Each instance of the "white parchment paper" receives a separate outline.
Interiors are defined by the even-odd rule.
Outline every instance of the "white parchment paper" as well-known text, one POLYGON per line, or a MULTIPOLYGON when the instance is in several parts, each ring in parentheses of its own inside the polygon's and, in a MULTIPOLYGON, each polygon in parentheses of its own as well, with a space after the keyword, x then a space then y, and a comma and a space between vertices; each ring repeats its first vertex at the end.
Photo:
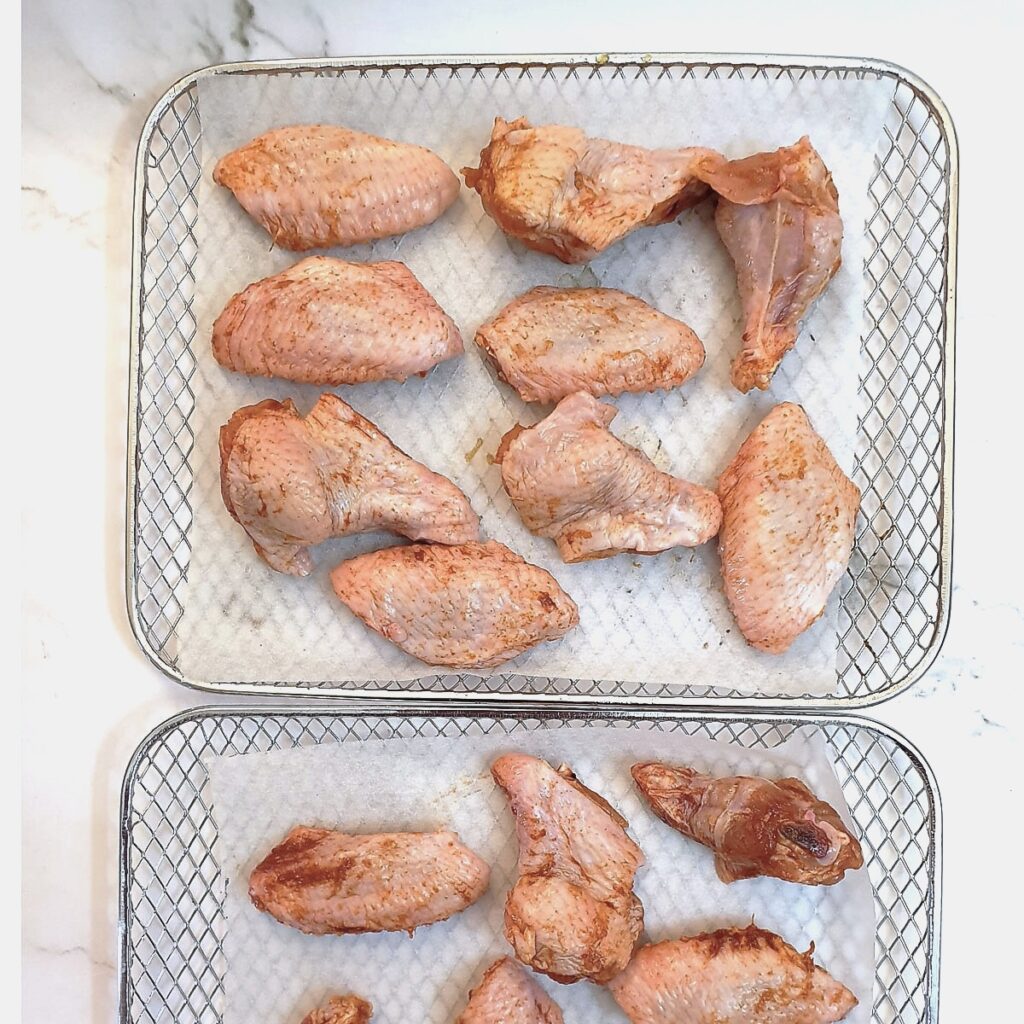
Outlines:
MULTIPOLYGON (((874 924, 872 894, 866 870, 854 871, 834 887, 807 887, 761 877, 725 885, 715 875, 712 852, 667 827, 646 807, 628 772, 632 762, 657 758, 717 773, 799 777, 849 820, 842 794, 822 744, 797 738, 769 752, 671 734, 637 730, 563 728, 513 736, 369 741, 210 759, 207 763, 218 835, 215 850, 226 884, 224 1024, 296 1024, 331 993, 355 992, 373 1003, 378 1024, 446 1024, 456 1017, 485 966, 510 950, 501 932, 504 898, 514 878, 518 846, 505 795, 492 781, 488 767, 499 754, 520 750, 571 766, 585 784, 607 798, 625 817, 647 860, 637 874, 636 891, 645 906, 646 941, 658 941, 725 926, 757 925, 779 933, 801 951, 815 943, 815 960, 856 993, 861 1004, 847 1019, 854 1024, 869 1021, 874 969, 874 924), (493 866, 490 889, 474 906, 442 923, 417 930, 416 935, 307 936, 254 909, 247 895, 248 873, 298 823, 354 832, 450 829, 493 866)), ((567 1024, 625 1020, 603 988, 586 983, 563 986, 539 979, 563 1009, 567 1024)))
POLYGON ((567 267, 503 237, 468 188, 439 221, 417 233, 335 253, 354 260, 395 258, 404 260, 463 330, 468 354, 436 369, 425 379, 341 388, 337 393, 381 427, 405 451, 458 483, 481 516, 483 531, 551 571, 580 606, 581 626, 563 641, 533 650, 499 670, 545 677, 718 685, 764 694, 835 691, 836 595, 824 617, 781 657, 758 654, 743 643, 723 597, 716 546, 565 566, 551 542, 528 534, 504 493, 492 456, 503 433, 517 422, 534 423, 546 410, 525 404, 495 378, 471 340, 479 323, 534 284, 601 285, 627 290, 692 326, 705 343, 708 361, 694 380, 671 393, 621 397, 613 431, 644 450, 660 467, 710 487, 745 436, 777 401, 800 401, 844 469, 852 468, 863 333, 865 224, 873 156, 893 87, 880 82, 830 80, 819 82, 647 79, 479 74, 455 79, 423 72, 385 77, 374 71, 360 77, 216 76, 199 82, 203 163, 197 235, 196 353, 191 554, 177 654, 184 674, 204 679, 307 681, 412 679, 432 671, 364 627, 334 598, 326 576, 337 561, 395 541, 377 534, 328 542, 316 550, 317 573, 301 581, 268 570, 224 508, 218 490, 217 431, 236 408, 269 397, 292 397, 305 413, 322 389, 228 373, 214 363, 208 340, 213 321, 233 293, 299 258, 271 248, 268 237, 210 177, 216 158, 270 127, 299 122, 334 122, 429 146, 455 168, 475 163, 496 114, 580 125, 593 134, 651 146, 707 145, 735 157, 788 144, 807 133, 834 174, 844 221, 843 266, 805 324, 797 350, 786 357, 769 393, 741 396, 729 383, 729 363, 739 346, 742 320, 733 267, 715 231, 710 203, 668 225, 636 232, 585 267, 567 267))

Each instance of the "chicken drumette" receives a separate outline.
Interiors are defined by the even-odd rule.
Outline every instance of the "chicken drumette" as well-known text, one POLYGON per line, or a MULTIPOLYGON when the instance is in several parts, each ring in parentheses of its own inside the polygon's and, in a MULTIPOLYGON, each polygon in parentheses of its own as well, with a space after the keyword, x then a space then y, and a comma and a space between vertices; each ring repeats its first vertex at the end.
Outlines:
POLYGON ((505 910, 505 934, 520 961, 560 982, 569 983, 585 978, 603 984, 626 967, 643 929, 643 906, 632 890, 634 876, 644 857, 626 832, 627 822, 602 798, 582 785, 566 765, 555 771, 546 761, 526 755, 506 755, 496 760, 491 769, 494 779, 505 791, 516 819, 519 845, 518 878, 507 898, 505 910))
POLYGON ((632 766, 633 778, 657 815, 671 827, 715 851, 715 868, 720 879, 725 883, 763 875, 810 885, 831 885, 841 880, 847 870, 863 866, 861 847, 832 806, 816 797, 801 781, 791 778, 776 780, 744 776, 716 778, 687 767, 649 762, 632 766))
POLYGON ((659 470, 643 453, 619 440, 606 428, 618 410, 581 392, 564 399, 548 417, 532 428, 515 427, 502 439, 496 459, 500 462, 504 487, 527 527, 536 534, 554 539, 566 563, 606 557, 627 551, 651 554, 676 546, 697 546, 716 535, 721 521, 721 506, 714 492, 659 470))
POLYGON ((716 153, 701 159, 698 174, 719 196, 715 217, 718 231, 735 264, 745 323, 742 350, 732 363, 732 381, 739 390, 766 389, 785 353, 795 344, 803 317, 839 268, 843 228, 838 205, 838 194, 827 168, 806 137, 791 146, 729 162, 716 153))
POLYGON ((479 522, 466 497, 454 484, 407 456, 373 425, 336 396, 324 394, 303 419, 290 401, 269 400, 238 410, 220 431, 221 491, 227 510, 245 529, 259 555, 275 570, 303 577, 313 570, 308 547, 333 537, 384 529, 414 539, 458 544, 478 537, 479 522))
POLYGON ((314 1010, 303 1019, 302 1024, 368 1024, 372 1016, 373 1008, 370 1003, 354 995, 333 996, 322 1006, 314 1010))

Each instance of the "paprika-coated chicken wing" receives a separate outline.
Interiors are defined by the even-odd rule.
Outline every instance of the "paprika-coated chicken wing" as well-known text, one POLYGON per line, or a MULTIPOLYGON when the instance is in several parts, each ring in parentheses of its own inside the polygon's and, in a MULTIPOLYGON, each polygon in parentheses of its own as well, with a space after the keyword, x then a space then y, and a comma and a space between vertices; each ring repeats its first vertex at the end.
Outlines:
POLYGON ((499 117, 495 120, 489 144, 481 151, 479 167, 462 169, 467 185, 478 192, 485 210, 506 234, 518 239, 531 248, 554 255, 566 263, 584 263, 638 227, 666 223, 708 194, 708 187, 693 173, 693 164, 712 151, 697 149, 650 149, 587 136, 582 129, 558 125, 532 126, 524 116, 510 122, 499 117))
POLYGON ((309 934, 340 934, 403 931, 411 933, 418 927, 441 921, 469 907, 488 889, 490 867, 450 832, 349 835, 336 830, 296 826, 252 871, 249 881, 249 897, 255 906, 284 924, 309 934))
POLYGON ((485 543, 467 543, 448 547, 426 544, 387 548, 344 561, 333 570, 330 580, 339 599, 365 624, 408 653, 429 664, 463 668, 494 667, 541 642, 560 638, 579 623, 577 606, 547 571, 531 564, 500 543, 492 540, 485 543))
POLYGON ((403 233, 433 222, 456 200, 460 186, 457 176, 434 153, 420 146, 397 142, 336 125, 292 125, 268 131, 219 159, 213 173, 214 182, 229 188, 245 211, 268 232, 274 244, 295 251, 334 246, 349 246, 403 233))
POLYGON ((687 325, 656 310, 635 296, 608 288, 558 288, 538 286, 515 299, 479 328, 474 339, 495 365, 500 378, 513 387, 524 401, 555 402, 579 390, 597 396, 675 388, 685 382, 702 367, 706 353, 700 340, 687 325))
POLYGON ((642 452, 620 441, 607 428, 617 409, 580 392, 563 399, 549 416, 531 428, 514 427, 501 441, 496 459, 500 462, 503 485, 526 526, 536 534, 554 539, 566 563, 606 557, 627 551, 651 554, 677 546, 697 546, 716 535, 721 521, 721 507, 715 492, 659 470, 642 452))
POLYGON ((633 891, 633 879, 644 855, 626 833, 627 823, 604 799, 581 784, 566 765, 556 771, 544 760, 516 753, 501 757, 492 764, 492 776, 507 794, 516 822, 519 845, 518 878, 506 899, 505 934, 520 961, 564 984, 586 978, 603 984, 626 967, 643 929, 643 907, 633 891))
POLYGON ((777 405, 748 437, 719 479, 718 489, 723 515, 719 546, 726 597, 744 638, 756 649, 779 654, 822 615, 831 592, 846 569, 852 550, 861 493, 840 469, 821 437, 815 433, 803 408, 790 402, 777 405))
POLYGON ((463 342, 457 327, 405 265, 398 262, 352 263, 321 255, 304 259, 283 271, 254 283, 231 298, 213 326, 212 351, 221 366, 241 373, 330 386, 385 380, 402 381, 413 375, 423 375, 440 362, 463 353, 463 342))
POLYGON ((491 965, 485 972, 481 981, 470 993, 467 1006, 456 1020, 456 1024, 563 1024, 563 1016, 558 1006, 524 968, 508 957, 503 957, 491 965))
POLYGON ((717 229, 734 262, 744 317, 743 347, 732 363, 732 381, 739 390, 766 389, 786 352, 795 344, 803 317, 840 267, 843 228, 838 205, 838 195, 829 171, 806 137, 791 146, 729 162, 715 153, 701 160, 699 175, 719 196, 715 217, 717 229))
POLYGON ((465 495, 453 483, 407 456, 370 422, 334 395, 324 394, 304 419, 289 399, 283 403, 269 400, 238 410, 220 432, 221 490, 226 508, 247 532, 258 554, 276 571, 302 576, 311 573, 313 564, 308 548, 334 537, 383 529, 414 539, 456 544, 478 537, 479 521, 465 495))
POLYGON ((354 995, 333 996, 322 1006, 312 1011, 303 1019, 302 1024, 368 1024, 372 1016, 373 1008, 370 1003, 354 995))
POLYGON ((633 1024, 832 1024, 843 1019, 859 1002, 849 990, 812 962, 811 951, 802 955, 779 936, 751 925, 746 928, 726 928, 715 932, 652 944, 639 950, 625 971, 609 983, 608 989, 633 1024))
POLYGON ((632 766, 632 777, 658 817, 686 836, 714 850, 717 876, 725 883, 764 875, 807 885, 831 885, 841 880, 847 870, 863 866, 862 849, 833 807, 817 798, 801 781, 791 778, 776 780, 745 776, 715 778, 688 767, 649 762, 632 766))

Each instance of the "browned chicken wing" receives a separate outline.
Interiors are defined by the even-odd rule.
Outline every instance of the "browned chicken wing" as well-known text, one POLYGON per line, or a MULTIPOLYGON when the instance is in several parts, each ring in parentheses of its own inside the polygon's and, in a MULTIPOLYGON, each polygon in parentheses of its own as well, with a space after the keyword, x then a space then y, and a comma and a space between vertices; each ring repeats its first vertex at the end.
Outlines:
POLYGON ((516 298, 478 329, 475 340, 493 361, 502 380, 511 385, 524 401, 554 402, 581 390, 597 396, 675 388, 685 382, 704 364, 705 352, 702 343, 688 326, 662 313, 632 295, 606 288, 579 288, 567 289, 539 286, 516 298))
POLYGON ((339 934, 404 931, 412 933, 416 928, 441 921, 473 904, 488 888, 490 867, 449 832, 352 835, 320 828, 296 827, 251 871, 248 893, 254 905, 280 922, 309 934, 339 934))
POLYGON ((330 386, 385 380, 405 380, 463 352, 463 341, 456 326, 404 264, 398 262, 352 263, 322 255, 306 258, 280 273, 253 283, 230 300, 214 324, 212 342, 214 356, 224 368, 248 374, 330 386))
POLYGON ((330 575, 337 597, 367 625, 408 653, 429 664, 463 668, 494 667, 543 641, 558 639, 579 623, 577 606, 546 570, 528 563, 510 549, 494 541, 447 546, 419 545, 387 548, 341 562, 330 575))
POLYGON ((466 497, 454 484, 407 456, 373 425, 336 396, 324 394, 304 419, 292 403, 269 400, 238 410, 220 432, 221 492, 228 511, 245 529, 259 555, 276 571, 303 576, 312 571, 313 563, 308 548, 330 538, 376 530, 390 531, 410 538, 455 544, 478 537, 479 522, 466 497))
POLYGON ((633 1024, 831 1024, 844 1018, 859 1002, 850 991, 812 961, 811 951, 801 954, 777 935, 752 926, 743 929, 735 928, 649 945, 639 950, 626 970, 609 983, 608 989, 633 1024))
POLYGON ((538 535, 553 538, 566 563, 606 557, 627 551, 651 554, 677 546, 697 546, 716 535, 721 521, 721 506, 715 492, 660 471, 641 451, 623 443, 606 428, 618 410, 582 392, 562 400, 550 415, 532 428, 515 427, 504 436, 498 450, 504 487, 527 527, 538 535))
POLYGON ((460 188, 458 178, 434 153, 420 146, 397 142, 335 125, 294 125, 269 131, 221 158, 212 173, 215 181, 231 190, 244 210, 268 232, 275 244, 292 251, 333 246, 348 246, 409 231, 435 221, 454 201, 460 188))
POLYGON ((602 798, 582 785, 566 765, 555 771, 546 761, 526 755, 505 755, 493 763, 492 775, 508 796, 516 820, 519 845, 518 879, 506 898, 505 934, 520 961, 564 984, 586 978, 603 984, 626 967, 643 929, 643 906, 632 890, 634 876, 644 857, 626 832, 627 822, 602 798))
POLYGON ((864 864, 861 848, 833 807, 817 798, 800 780, 789 778, 778 780, 744 776, 715 778, 686 767, 649 762, 632 766, 632 777, 658 817, 686 836, 714 850, 717 876, 725 883, 763 875, 810 885, 830 885, 842 880, 847 869, 858 869, 864 864))
POLYGON ((370 1003, 354 995, 333 996, 321 1007, 313 1011, 303 1019, 302 1024, 368 1024, 372 1016, 373 1008, 370 1003))
POLYGON ((730 162, 714 153, 701 161, 700 176, 720 195, 715 216, 719 233, 735 264, 745 321, 742 352, 732 362, 732 381, 739 390, 766 389, 783 356, 795 343, 802 319, 815 299, 822 293, 841 264, 842 222, 839 215, 838 194, 827 168, 805 136, 796 145, 730 162))
POLYGON ((479 168, 463 168, 466 184, 479 192, 484 209, 505 233, 519 239, 531 248, 553 254, 566 263, 584 263, 638 227, 666 223, 708 194, 708 187, 694 174, 693 165, 710 151, 698 149, 656 150, 588 137, 581 129, 556 125, 532 126, 523 116, 509 123, 500 117, 495 120, 489 144, 481 151, 479 168))
POLYGON ((777 405, 750 435, 719 479, 718 492, 723 512, 719 544, 726 597, 744 637, 752 646, 769 653, 780 653, 821 616, 829 596, 845 570, 851 554, 861 494, 836 463, 823 440, 814 432, 803 408, 790 402, 777 405))
POLYGON ((563 1016, 559 1007, 524 969, 509 957, 503 957, 488 968, 479 984, 470 994, 467 1006, 457 1019, 456 1024, 563 1024, 563 1016))

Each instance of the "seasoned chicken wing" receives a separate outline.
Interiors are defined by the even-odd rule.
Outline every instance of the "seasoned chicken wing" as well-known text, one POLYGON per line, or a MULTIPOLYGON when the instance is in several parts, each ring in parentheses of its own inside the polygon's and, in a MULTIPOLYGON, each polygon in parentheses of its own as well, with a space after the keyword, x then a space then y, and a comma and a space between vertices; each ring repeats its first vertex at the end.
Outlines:
POLYGON ((330 538, 382 529, 414 539, 456 544, 478 537, 479 522, 466 497, 453 483, 407 456, 371 423, 336 396, 325 393, 303 419, 291 401, 269 400, 238 410, 220 432, 221 490, 226 509, 244 527, 260 557, 276 571, 302 576, 311 573, 313 564, 308 548, 330 538))
POLYGON ((516 298, 478 329, 475 340, 495 364, 500 378, 513 387, 524 401, 554 402, 581 390, 597 396, 675 388, 685 382, 704 364, 705 352, 702 343, 687 325, 662 313, 636 297, 617 290, 602 288, 558 288, 539 286, 516 298))
POLYGON ((467 1006, 456 1020, 456 1024, 563 1024, 563 1016, 560 1009, 535 980, 510 957, 502 957, 488 968, 479 984, 470 994, 467 1006))
POLYGON ((494 667, 543 641, 558 639, 579 623, 577 606, 547 571, 528 563, 505 546, 493 540, 485 543, 467 543, 449 547, 418 545, 387 548, 344 561, 333 570, 330 580, 339 599, 371 628, 408 653, 429 664, 463 668, 494 667))
POLYGON ((520 961, 560 982, 569 983, 585 978, 603 984, 626 967, 643 929, 643 906, 632 890, 635 873, 644 860, 641 850, 626 834, 627 822, 600 796, 583 786, 566 765, 555 771, 547 762, 531 756, 515 754, 501 757, 491 766, 494 779, 505 791, 516 819, 519 845, 518 878, 507 898, 505 910, 505 934, 520 961))
POLYGON ((221 158, 214 169, 213 180, 231 190, 244 210, 268 232, 275 244, 290 250, 352 245, 406 232, 433 222, 454 202, 460 187, 457 176, 434 153, 420 146, 397 142, 335 125, 295 125, 269 131, 221 158))
POLYGON ((676 546, 697 546, 716 535, 721 521, 721 506, 715 492, 662 472, 639 450, 623 443, 606 428, 618 410, 581 392, 562 400, 550 415, 532 428, 515 427, 503 437, 496 459, 500 462, 504 487, 527 527, 538 535, 553 538, 566 563, 606 557, 627 551, 651 554, 676 546))
POLYGON ((505 233, 519 239, 531 248, 553 254, 566 263, 584 263, 638 227, 666 223, 708 194, 708 187, 694 174, 693 166, 712 151, 699 149, 656 150, 588 137, 581 129, 556 125, 532 126, 523 116, 509 123, 500 117, 495 120, 489 144, 480 153, 480 167, 462 169, 467 185, 479 192, 484 209, 505 233))
POLYGON ((251 284, 230 300, 213 325, 212 345, 215 358, 225 368, 248 374, 333 386, 383 380, 403 380, 415 374, 423 375, 438 363, 463 353, 463 341, 456 326, 404 264, 398 262, 354 263, 323 256, 305 258, 278 274, 251 284))
POLYGON ((859 1002, 849 990, 812 962, 811 951, 801 954, 777 935, 752 926, 744 928, 729 928, 710 933, 653 944, 639 950, 626 970, 608 984, 608 989, 633 1024, 828 1024, 842 1020, 859 1002))
POLYGON ((354 995, 333 996, 321 1007, 313 1011, 303 1019, 302 1024, 368 1024, 372 1016, 373 1008, 370 1003, 354 995))
POLYGON ((847 870, 863 866, 861 847, 832 806, 818 799, 801 781, 790 777, 778 780, 744 776, 715 778, 688 767, 649 762, 632 766, 633 778, 657 815, 670 826, 714 851, 717 875, 724 883, 763 875, 810 885, 831 885, 841 880, 847 870))
POLYGON ((256 908, 269 914, 279 922, 309 934, 340 934, 403 931, 411 933, 418 927, 441 921, 473 904, 488 888, 490 867, 450 832, 349 835, 333 830, 296 826, 252 871, 249 881, 249 896, 256 908))
POLYGON ((718 492, 724 514, 718 541, 727 600, 743 635, 754 648, 779 654, 822 615, 829 596, 845 570, 852 551, 860 493, 836 463, 823 440, 814 431, 803 408, 790 402, 777 405, 749 436, 719 479, 718 492))
POLYGON ((822 293, 841 264, 842 222, 839 215, 838 194, 827 168, 805 136, 796 145, 730 162, 714 153, 702 159, 699 174, 720 196, 716 210, 717 229, 736 266, 739 290, 745 318, 742 352, 732 362, 732 381, 739 390, 766 389, 785 353, 795 344, 802 320, 814 300, 822 293))

